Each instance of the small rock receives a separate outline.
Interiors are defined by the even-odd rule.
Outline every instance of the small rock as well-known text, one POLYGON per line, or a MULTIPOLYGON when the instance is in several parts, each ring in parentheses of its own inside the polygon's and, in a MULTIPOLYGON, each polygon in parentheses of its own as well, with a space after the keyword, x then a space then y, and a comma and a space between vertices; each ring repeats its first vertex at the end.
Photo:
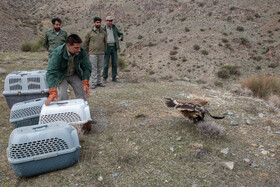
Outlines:
POLYGON ((264 115, 263 113, 259 113, 258 115, 261 119, 262 117, 263 119, 264 115))
POLYGON ((247 119, 246 122, 247 125, 253 125, 253 122, 251 120, 247 119))
POLYGON ((116 177, 120 174, 116 173, 113 173, 112 176, 114 177, 116 177))
POLYGON ((246 158, 243 160, 248 163, 250 162, 250 159, 246 158))
POLYGON ((229 148, 228 147, 226 148, 221 150, 220 152, 227 156, 229 156, 229 148))
POLYGON ((182 140, 182 139, 181 135, 180 137, 179 137, 175 140, 180 141, 182 140))
POLYGON ((101 151, 100 150, 99 155, 102 155, 104 153, 101 151))
POLYGON ((260 152, 264 155, 268 155, 269 152, 265 150, 263 150, 260 152))
POLYGON ((227 111, 229 112, 227 112, 222 115, 233 115, 233 112, 227 111))
POLYGON ((276 132, 275 133, 280 135, 280 131, 276 132))
POLYGON ((235 126, 239 125, 239 122, 235 121, 231 121, 230 124, 231 126, 235 126))
POLYGON ((103 177, 101 176, 99 176, 98 179, 98 181, 101 181, 99 182, 103 181, 103 177))
POLYGON ((233 170, 234 166, 234 162, 222 162, 225 167, 231 170, 233 170))
POLYGON ((269 152, 274 153, 276 151, 273 149, 269 149, 269 152))
POLYGON ((258 168, 259 166, 259 165, 253 162, 253 163, 250 164, 252 168, 258 168))
POLYGON ((265 125, 264 130, 271 131, 271 127, 270 126, 266 126, 265 125))
POLYGON ((175 146, 171 146, 173 147, 170 147, 170 149, 173 153, 175 149, 175 146))
POLYGON ((125 106, 128 107, 129 105, 126 101, 121 101, 123 102, 119 103, 125 106))
POLYGON ((189 82, 191 80, 189 78, 185 77, 184 76, 183 80, 189 82))
POLYGON ((98 148, 100 149, 98 150, 102 150, 106 149, 102 146, 98 148))
POLYGON ((145 126, 145 124, 143 123, 139 123, 139 126, 145 126))
POLYGON ((256 144, 251 144, 252 147, 258 147, 258 145, 256 144))

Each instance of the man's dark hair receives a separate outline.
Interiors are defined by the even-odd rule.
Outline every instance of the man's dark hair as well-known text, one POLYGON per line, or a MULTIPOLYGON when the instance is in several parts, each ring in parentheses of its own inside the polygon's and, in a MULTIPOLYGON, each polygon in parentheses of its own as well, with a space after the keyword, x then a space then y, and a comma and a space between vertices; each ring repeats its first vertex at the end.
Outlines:
POLYGON ((75 43, 82 43, 82 41, 80 37, 76 34, 72 34, 68 36, 67 39, 67 44, 70 44, 72 47, 74 44, 75 43))
POLYGON ((94 17, 93 21, 96 22, 96 21, 100 21, 101 23, 101 18, 99 17, 94 17))
POLYGON ((57 20, 60 24, 62 22, 60 18, 53 18, 52 20, 52 24, 56 24, 55 23, 57 20))

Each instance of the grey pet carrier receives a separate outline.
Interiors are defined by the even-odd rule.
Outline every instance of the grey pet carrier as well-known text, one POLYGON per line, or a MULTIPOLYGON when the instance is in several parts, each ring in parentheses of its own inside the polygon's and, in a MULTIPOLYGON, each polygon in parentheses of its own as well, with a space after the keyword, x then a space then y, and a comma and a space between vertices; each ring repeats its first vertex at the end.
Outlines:
POLYGON ((81 146, 79 144, 78 135, 76 129, 69 124, 64 122, 58 122, 54 123, 22 127, 13 130, 10 136, 9 143, 7 150, 8 160, 12 167, 12 168, 16 175, 24 177, 27 177, 47 172, 61 169, 72 166, 74 164, 79 161, 80 150, 81 146))
POLYGON ((44 70, 36 70, 32 71, 18 71, 10 73, 6 76, 4 89, 3 94, 5 96, 7 103, 10 109, 16 103, 33 99, 44 97, 48 97, 48 91, 49 91, 47 82, 46 81, 46 71, 44 70))
POLYGON ((10 122, 13 124, 14 128, 22 127, 24 126, 37 125, 39 122, 39 118, 42 107, 45 103, 47 99, 47 97, 43 97, 45 98, 41 98, 25 101, 14 104, 12 108, 11 107, 10 118, 10 122))

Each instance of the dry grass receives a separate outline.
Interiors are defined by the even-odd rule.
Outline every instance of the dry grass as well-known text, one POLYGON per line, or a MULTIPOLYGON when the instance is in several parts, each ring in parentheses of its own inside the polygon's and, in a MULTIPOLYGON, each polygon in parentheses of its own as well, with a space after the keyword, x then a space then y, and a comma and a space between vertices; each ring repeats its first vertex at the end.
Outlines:
POLYGON ((225 132, 225 128, 216 124, 215 122, 202 122, 197 125, 197 129, 200 135, 206 138, 211 138, 216 139, 220 137, 224 136, 225 132))
POLYGON ((269 108, 271 111, 275 111, 280 108, 280 97, 277 95, 273 95, 269 97, 268 100, 268 104, 269 108))
POLYGON ((263 73, 259 75, 254 75, 240 82, 240 83, 243 88, 246 87, 250 89, 253 92, 254 96, 261 98, 267 98, 272 95, 280 95, 280 77, 278 76, 269 75, 264 73, 263 73))

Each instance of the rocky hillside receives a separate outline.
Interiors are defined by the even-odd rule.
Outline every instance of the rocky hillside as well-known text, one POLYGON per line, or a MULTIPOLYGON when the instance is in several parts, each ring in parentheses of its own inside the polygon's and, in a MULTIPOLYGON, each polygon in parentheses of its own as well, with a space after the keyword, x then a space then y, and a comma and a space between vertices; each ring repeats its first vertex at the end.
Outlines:
POLYGON ((104 1, 92 0, 79 1, 75 0, 70 1, 44 0, 40 1, 30 0, 25 2, 18 0, 5 0, 1 6, 1 20, 6 20, 0 28, 6 27, 6 32, 1 32, 3 45, 1 50, 18 50, 20 42, 38 38, 46 29, 51 27, 50 19, 57 16, 63 19, 63 28, 70 33, 78 33, 83 37, 92 25, 92 18, 99 15, 103 20, 109 14, 115 17, 115 23, 124 34, 125 38, 121 45, 121 54, 126 61, 127 65, 122 76, 139 76, 144 77, 148 75, 157 79, 182 78, 186 80, 193 80, 203 84, 217 80, 216 72, 223 66, 228 64, 240 67, 238 75, 232 78, 237 80, 239 75, 244 76, 253 73, 263 71, 275 73, 279 70, 279 59, 280 43, 279 39, 280 25, 280 12, 279 8, 280 2, 276 0, 250 0, 246 1, 238 0, 229 1, 225 0, 162 0, 152 1, 132 0, 104 1))

